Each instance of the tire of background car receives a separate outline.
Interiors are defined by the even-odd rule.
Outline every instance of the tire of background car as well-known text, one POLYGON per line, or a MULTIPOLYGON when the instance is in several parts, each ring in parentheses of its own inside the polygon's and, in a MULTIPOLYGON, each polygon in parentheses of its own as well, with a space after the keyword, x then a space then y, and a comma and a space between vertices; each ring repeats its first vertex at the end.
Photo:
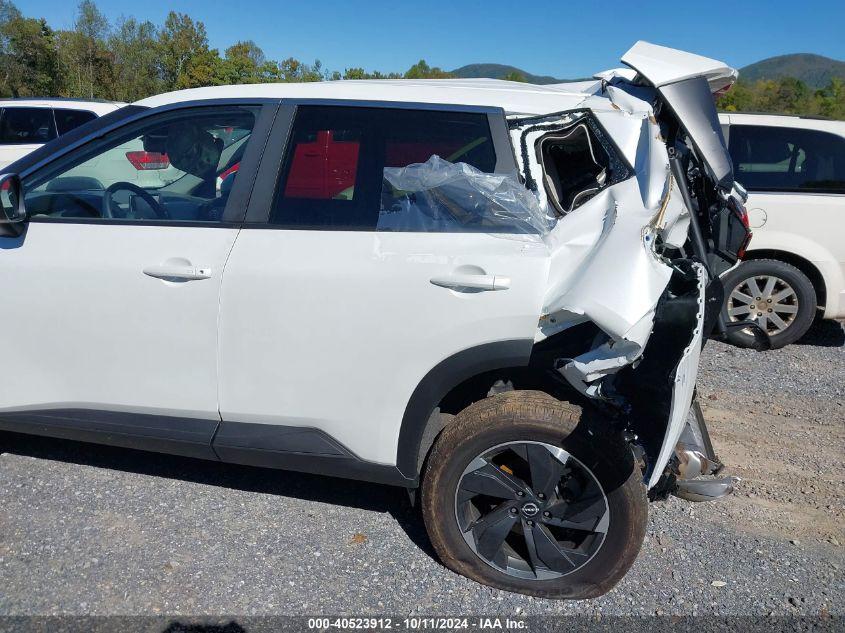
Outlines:
POLYGON ((640 551, 647 522, 647 498, 641 472, 621 435, 602 429, 601 421, 594 413, 537 391, 512 391, 483 399, 460 412, 438 437, 426 461, 422 480, 421 507, 428 535, 442 562, 454 571, 489 586, 539 597, 577 599, 596 597, 607 592, 625 575, 640 551))
MULTIPOLYGON (((771 259, 761 259, 742 262, 722 278, 725 291, 725 303, 723 311, 726 322, 749 319, 764 319, 766 328, 769 333, 773 349, 781 348, 798 340, 808 331, 816 316, 817 300, 814 286, 803 272, 788 263, 771 259), (774 315, 779 322, 768 319, 769 315, 774 315), (749 286, 749 281, 754 281, 754 288, 749 286), (750 292, 756 288, 760 293, 750 292)), ((729 327, 726 337, 728 341, 740 347, 752 347, 754 340, 752 335, 744 330, 729 327)))

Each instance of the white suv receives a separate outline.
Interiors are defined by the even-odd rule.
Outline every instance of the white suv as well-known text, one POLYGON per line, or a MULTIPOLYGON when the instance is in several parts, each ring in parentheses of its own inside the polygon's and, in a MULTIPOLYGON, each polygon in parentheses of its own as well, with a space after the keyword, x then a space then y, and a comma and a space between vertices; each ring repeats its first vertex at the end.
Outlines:
MULTIPOLYGON (((726 291, 725 317, 731 321, 755 320, 770 335, 772 347, 781 347, 797 340, 804 335, 817 315, 827 319, 845 318, 845 122, 801 117, 770 115, 722 114, 720 118, 729 145, 736 179, 750 192, 747 204, 750 224, 754 234, 743 262, 723 277, 726 291)), ((752 333, 747 329, 729 328, 726 338, 744 347, 753 343, 752 333)))
POLYGON ((115 111, 125 104, 100 101, 87 101, 72 99, 57 99, 19 98, 15 99, 0 99, 0 170, 8 165, 55 138, 102 115, 115 111))
POLYGON ((341 476, 417 488, 430 539, 446 566, 483 583, 540 596, 582 598, 604 594, 623 576, 636 558, 645 532, 648 501, 673 493, 695 501, 730 493, 734 479, 721 477, 694 394, 699 352, 723 301, 715 277, 733 264, 748 235, 711 93, 732 83, 737 73, 720 62, 640 42, 622 58, 629 68, 603 72, 596 80, 565 86, 537 86, 493 80, 376 81, 212 87, 153 96, 33 152, 0 178, 4 218, 0 240, 0 290, 10 334, 3 340, 0 428, 239 463, 341 476), (142 187, 105 172, 80 178, 72 173, 129 142, 167 157, 179 176, 159 187, 142 187))

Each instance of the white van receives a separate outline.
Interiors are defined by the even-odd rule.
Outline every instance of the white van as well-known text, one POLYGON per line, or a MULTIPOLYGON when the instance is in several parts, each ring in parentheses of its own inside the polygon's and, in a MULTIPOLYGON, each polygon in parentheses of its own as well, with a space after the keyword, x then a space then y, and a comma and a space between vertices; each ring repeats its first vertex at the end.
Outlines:
MULTIPOLYGON (((756 320, 768 333, 775 349, 794 342, 804 335, 817 315, 827 319, 845 318, 845 122, 804 117, 731 113, 719 115, 728 144, 736 180, 749 191, 747 206, 753 236, 743 262, 723 276, 726 297, 724 311, 726 319, 734 321, 756 320)), ((749 330, 729 329, 727 338, 738 345, 749 346, 754 340, 749 330)))

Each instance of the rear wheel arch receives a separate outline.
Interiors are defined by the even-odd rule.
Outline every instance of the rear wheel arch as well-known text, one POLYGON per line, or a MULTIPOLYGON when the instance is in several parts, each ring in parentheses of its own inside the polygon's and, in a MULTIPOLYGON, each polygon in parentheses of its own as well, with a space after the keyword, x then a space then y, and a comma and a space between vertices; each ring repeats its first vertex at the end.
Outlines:
POLYGON ((455 388, 468 382, 481 375, 506 368, 525 367, 530 363, 533 339, 513 339, 487 343, 462 350, 444 359, 428 371, 415 388, 406 406, 399 432, 396 462, 398 469, 408 478, 418 479, 420 462, 419 456, 424 440, 434 441, 431 433, 425 434, 432 423, 432 415, 442 402, 455 388))
POLYGON ((536 362, 534 341, 530 339, 523 339, 490 343, 464 350, 446 359, 431 369, 420 382, 407 404, 400 430, 397 454, 397 467, 408 478, 417 478, 427 455, 437 437, 452 417, 475 402, 485 399, 494 385, 500 384, 503 390, 532 390, 546 393, 558 399, 572 399, 571 390, 559 373, 536 362))

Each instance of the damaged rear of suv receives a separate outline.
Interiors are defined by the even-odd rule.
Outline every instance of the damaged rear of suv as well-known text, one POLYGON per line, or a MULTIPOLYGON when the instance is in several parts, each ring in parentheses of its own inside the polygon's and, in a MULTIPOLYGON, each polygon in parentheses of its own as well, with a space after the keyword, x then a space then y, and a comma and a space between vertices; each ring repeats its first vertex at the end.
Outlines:
POLYGON ((536 207, 523 209, 533 220, 550 252, 550 269, 529 370, 489 375, 490 393, 466 407, 465 401, 445 412, 458 414, 436 441, 423 483, 423 507, 436 549, 453 568, 485 583, 534 595, 578 598, 599 595, 617 583, 637 555, 645 528, 645 489, 652 500, 674 494, 692 501, 715 499, 731 492, 736 479, 714 477, 723 468, 713 450, 694 392, 701 346, 717 323, 723 293, 717 276, 735 263, 750 239, 742 192, 735 184, 715 109, 713 93, 731 86, 737 72, 712 60, 640 42, 622 58, 630 68, 610 71, 576 88, 590 95, 575 109, 536 116, 510 116, 508 123, 522 182, 536 196, 536 207), (463 541, 476 557, 454 554, 463 541), (442 517, 454 507, 458 528, 442 517))
POLYGON ((712 94, 730 86, 737 73, 718 61, 639 42, 622 59, 627 66, 575 84, 536 86, 493 80, 352 81, 200 88, 151 97, 73 131, 13 164, 1 177, 0 284, 7 319, 19 329, 3 348, 5 385, 0 397, 0 429, 72 438, 221 461, 355 478, 417 489, 430 540, 446 566, 482 583, 539 596, 585 599, 610 590, 634 563, 644 535, 648 501, 674 494, 695 501, 729 494, 735 481, 715 476, 721 470, 694 395, 702 341, 720 324, 720 274, 735 263, 749 239, 742 190, 735 185, 712 94), (156 188, 121 181, 103 166, 127 160, 127 142, 166 162, 174 177, 156 188))

